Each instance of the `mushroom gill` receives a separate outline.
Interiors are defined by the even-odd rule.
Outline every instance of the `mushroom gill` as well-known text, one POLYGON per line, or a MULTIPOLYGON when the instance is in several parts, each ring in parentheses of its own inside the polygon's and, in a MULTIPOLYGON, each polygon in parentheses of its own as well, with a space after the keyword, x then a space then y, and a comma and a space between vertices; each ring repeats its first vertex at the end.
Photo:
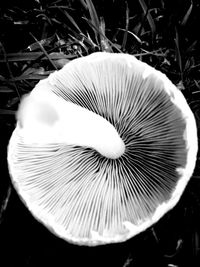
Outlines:
POLYGON ((130 55, 98 52, 85 57, 73 60, 60 70, 52 74, 46 79, 38 83, 29 95, 23 99, 18 112, 16 128, 11 137, 8 148, 8 162, 11 178, 17 191, 33 215, 58 236, 69 242, 90 246, 124 241, 143 231, 159 220, 165 213, 175 206, 183 192, 194 170, 197 151, 197 135, 195 119, 181 92, 173 85, 165 75, 130 55))

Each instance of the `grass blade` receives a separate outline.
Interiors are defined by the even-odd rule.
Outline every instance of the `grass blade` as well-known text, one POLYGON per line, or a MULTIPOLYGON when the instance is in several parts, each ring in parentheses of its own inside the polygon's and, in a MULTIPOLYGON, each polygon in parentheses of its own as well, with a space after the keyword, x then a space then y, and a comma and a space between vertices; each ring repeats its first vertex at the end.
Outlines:
MULTIPOLYGON (((134 37, 135 40, 140 44, 142 44, 142 40, 135 34, 132 32, 128 30, 127 29, 127 34, 129 34, 134 37)), ((126 29, 118 28, 118 30, 122 31, 126 31, 126 29)))
POLYGON ((104 51, 108 52, 112 52, 112 49, 108 42, 108 40, 105 35, 105 22, 102 16, 100 19, 100 25, 99 34, 100 38, 101 50, 104 51))
POLYGON ((67 11, 60 9, 59 9, 67 18, 78 31, 79 33, 83 32, 81 30, 73 18, 67 11))
POLYGON ((84 0, 86 1, 89 12, 91 19, 92 24, 98 29, 99 29, 100 25, 99 19, 95 8, 92 2, 92 0, 84 0))
POLYGON ((124 51, 127 43, 128 34, 129 24, 129 18, 130 20, 129 15, 129 10, 127 2, 126 3, 126 24, 124 33, 123 37, 122 46, 122 51, 124 51))
MULTIPOLYGON (((7 54, 2 43, 0 41, 0 49, 2 50, 4 59, 6 61, 3 61, 7 64, 6 65, 9 75, 9 76, 12 80, 13 76, 12 72, 10 66, 10 65, 7 58, 7 54)), ((15 82, 13 82, 14 87, 17 95, 20 100, 20 94, 17 86, 15 82)))
POLYGON ((38 44, 40 48, 44 54, 48 59, 51 64, 54 68, 56 71, 57 69, 57 68, 53 61, 51 59, 46 51, 43 46, 36 38, 31 32, 30 34, 32 37, 38 44))
MULTIPOLYGON (((41 59, 45 56, 43 52, 23 52, 25 53, 20 52, 18 53, 8 53, 7 56, 7 61, 9 62, 13 62, 34 61, 40 59, 41 59)), ((53 60, 64 59, 62 58, 68 59, 72 59, 76 56, 72 55, 66 55, 62 53, 51 53, 53 54, 49 54, 49 58, 53 60)), ((6 62, 5 58, 3 54, 0 54, 0 63, 4 63, 6 62)))
MULTIPOLYGON (((5 109, 0 109, 0 115, 9 115, 14 116, 16 113, 16 111, 5 109)), ((1 216, 1 215, 0 214, 0 216, 1 216)))
POLYGON ((96 28, 89 20, 85 18, 85 19, 90 26, 96 30, 94 31, 98 31, 99 35, 106 39, 111 48, 113 47, 114 48, 120 53, 122 53, 122 50, 117 47, 119 46, 116 45, 111 41, 101 32, 97 29, 96 28))
POLYGON ((84 6, 88 10, 90 15, 90 20, 91 18, 90 23, 95 27, 92 27, 94 32, 96 41, 98 44, 99 46, 99 42, 100 36, 99 37, 100 26, 100 22, 95 8, 92 2, 92 0, 84 0, 86 1, 81 0, 81 1, 84 6))
POLYGON ((152 35, 152 37, 154 37, 156 32, 156 27, 153 19, 146 4, 144 0, 139 0, 140 6, 142 7, 144 14, 147 18, 149 25, 151 29, 152 35))
POLYGON ((182 82, 183 80, 183 72, 182 59, 180 49, 179 35, 176 27, 175 32, 176 30, 176 35, 174 41, 175 41, 175 45, 176 59, 178 63, 180 71, 181 77, 182 82))
POLYGON ((53 40, 55 37, 56 36, 50 36, 52 37, 41 39, 43 40, 37 41, 33 43, 28 46, 28 50, 32 52, 33 51, 38 49, 38 47, 39 49, 41 44, 43 47, 46 46, 50 45, 50 44, 53 40))
POLYGON ((181 25, 184 26, 185 26, 185 25, 187 22, 190 16, 193 9, 193 2, 191 1, 190 7, 188 9, 186 13, 181 22, 181 25))
POLYGON ((12 190, 11 186, 9 184, 9 188, 8 186, 7 192, 2 204, 1 203, 0 212, 0 224, 2 223, 3 219, 3 215, 6 210, 11 194, 12 190))

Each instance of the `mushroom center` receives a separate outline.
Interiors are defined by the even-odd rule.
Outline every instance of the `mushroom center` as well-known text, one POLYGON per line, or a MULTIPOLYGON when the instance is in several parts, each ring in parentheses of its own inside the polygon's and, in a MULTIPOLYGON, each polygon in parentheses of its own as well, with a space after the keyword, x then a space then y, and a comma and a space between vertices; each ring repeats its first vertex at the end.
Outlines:
POLYGON ((56 95, 45 92, 45 93, 31 95, 22 100, 21 107, 19 110, 20 115, 19 120, 22 126, 20 131, 23 131, 23 137, 25 142, 42 144, 53 143, 63 143, 69 145, 88 147, 93 149, 100 153, 102 156, 113 159, 119 158, 125 152, 125 145, 123 141, 114 126, 103 117, 87 109, 62 99, 56 95))

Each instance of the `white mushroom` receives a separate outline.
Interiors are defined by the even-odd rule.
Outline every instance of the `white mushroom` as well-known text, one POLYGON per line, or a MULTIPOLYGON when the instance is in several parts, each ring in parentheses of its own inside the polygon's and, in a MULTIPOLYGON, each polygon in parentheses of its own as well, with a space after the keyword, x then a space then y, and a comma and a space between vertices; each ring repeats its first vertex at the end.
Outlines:
POLYGON ((165 75, 130 55, 98 52, 91 55, 71 61, 59 71, 52 74, 46 79, 39 82, 29 95, 23 98, 18 112, 16 128, 11 137, 8 148, 8 161, 9 169, 14 186, 32 214, 41 222, 58 236, 70 242, 90 246, 124 241, 143 231, 155 223, 178 202, 194 170, 197 151, 197 133, 195 119, 181 92, 173 85, 165 75))

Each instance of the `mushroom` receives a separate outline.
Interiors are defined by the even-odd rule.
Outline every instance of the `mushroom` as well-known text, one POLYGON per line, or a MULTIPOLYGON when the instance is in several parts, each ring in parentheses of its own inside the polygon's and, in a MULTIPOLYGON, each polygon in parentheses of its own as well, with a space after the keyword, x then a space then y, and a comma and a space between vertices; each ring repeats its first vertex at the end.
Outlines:
POLYGON ((145 63, 138 60, 133 55, 97 52, 90 55, 72 61, 37 84, 30 94, 22 99, 17 115, 17 123, 9 142, 8 149, 8 165, 12 181, 19 195, 35 218, 42 223, 56 235, 65 240, 76 244, 92 246, 126 241, 154 224, 167 212, 174 207, 179 200, 194 170, 197 151, 197 133, 195 119, 183 95, 164 74, 145 63))

